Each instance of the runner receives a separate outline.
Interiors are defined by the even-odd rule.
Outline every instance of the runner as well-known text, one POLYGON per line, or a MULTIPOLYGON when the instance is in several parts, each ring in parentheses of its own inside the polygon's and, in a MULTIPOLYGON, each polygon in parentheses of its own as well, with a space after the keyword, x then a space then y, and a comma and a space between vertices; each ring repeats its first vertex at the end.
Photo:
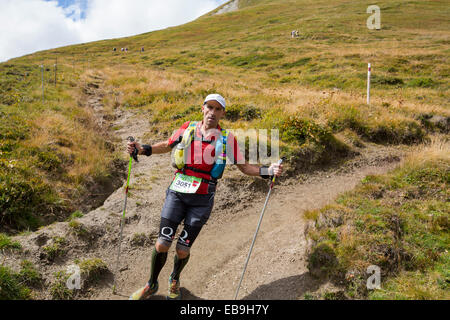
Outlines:
POLYGON ((177 169, 173 180, 166 192, 166 199, 162 209, 159 236, 152 252, 150 278, 146 285, 135 292, 130 296, 130 300, 140 300, 147 299, 158 291, 158 276, 166 261, 168 252, 179 224, 184 220, 184 227, 177 241, 174 262, 174 267, 169 279, 168 300, 181 299, 180 286, 180 274, 190 258, 190 250, 202 227, 208 220, 213 207, 214 198, 217 182, 222 176, 226 159, 237 166, 242 173, 251 176, 260 176, 267 179, 274 175, 279 177, 282 172, 282 165, 274 163, 269 167, 250 164, 244 160, 234 136, 220 127, 219 121, 225 114, 225 100, 220 94, 211 94, 206 97, 202 106, 203 122, 185 122, 172 136, 169 140, 152 145, 142 145, 136 141, 128 142, 127 151, 131 154, 136 148, 141 155, 161 154, 170 152, 176 147, 173 164, 177 169))

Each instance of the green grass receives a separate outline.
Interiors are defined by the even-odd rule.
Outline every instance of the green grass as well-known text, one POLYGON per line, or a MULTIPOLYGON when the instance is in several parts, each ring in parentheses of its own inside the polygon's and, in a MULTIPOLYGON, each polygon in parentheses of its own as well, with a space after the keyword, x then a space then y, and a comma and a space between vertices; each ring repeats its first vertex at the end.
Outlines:
POLYGON ((86 259, 77 264, 80 266, 81 274, 84 279, 85 285, 91 284, 95 284, 97 282, 108 272, 108 268, 105 262, 98 258, 94 258, 90 259, 86 259))
POLYGON ((8 267, 1 265, 0 268, 0 300, 27 300, 32 299, 32 289, 41 285, 43 280, 42 276, 31 262, 27 260, 22 260, 20 264, 21 267, 19 272, 14 271, 8 267))
POLYGON ((135 233, 132 238, 131 240, 131 244, 138 247, 141 246, 146 246, 154 244, 155 240, 154 235, 142 233, 135 233))
POLYGON ((63 256, 66 252, 65 248, 64 247, 66 243, 66 239, 62 237, 54 237, 52 243, 42 248, 46 258, 50 261, 54 261, 57 258, 63 256))
POLYGON ((0 233, 0 250, 6 249, 21 250, 22 248, 21 244, 19 243, 20 242, 14 241, 8 236, 6 234, 0 233))
POLYGON ((29 260, 23 260, 21 263, 21 269, 18 275, 18 278, 21 282, 23 284, 30 287, 36 287, 43 284, 43 279, 42 275, 36 268, 29 260))
POLYGON ((66 220, 70 222, 71 221, 75 219, 83 217, 85 215, 80 211, 78 210, 74 212, 69 216, 70 217, 66 220))
POLYGON ((0 300, 26 300, 30 299, 31 295, 31 290, 22 283, 20 279, 20 276, 7 267, 3 266, 0 266, 0 300))
POLYGON ((68 279, 70 278, 70 274, 67 274, 64 270, 62 271, 56 272, 54 273, 55 277, 55 280, 50 288, 50 292, 54 300, 70 300, 74 298, 75 294, 76 294, 75 289, 69 289, 66 284, 68 279))
POLYGON ((450 209, 448 201, 450 180, 450 161, 446 152, 448 144, 444 144, 444 148, 437 153, 433 151, 415 154, 410 161, 386 176, 367 176, 356 189, 339 197, 335 204, 327 206, 317 213, 309 212, 304 216, 315 222, 315 229, 308 235, 315 243, 309 255, 309 268, 312 273, 321 277, 327 276, 345 282, 347 296, 353 298, 367 297, 373 299, 449 299, 447 289, 450 269, 448 249, 450 240, 448 213, 450 209), (382 290, 368 291, 365 287, 367 277, 364 270, 370 265, 376 265, 381 268, 382 290))
POLYGON ((87 231, 83 224, 76 220, 71 220, 68 225, 69 225, 70 230, 75 234, 80 237, 86 237, 88 234, 88 229, 87 231))

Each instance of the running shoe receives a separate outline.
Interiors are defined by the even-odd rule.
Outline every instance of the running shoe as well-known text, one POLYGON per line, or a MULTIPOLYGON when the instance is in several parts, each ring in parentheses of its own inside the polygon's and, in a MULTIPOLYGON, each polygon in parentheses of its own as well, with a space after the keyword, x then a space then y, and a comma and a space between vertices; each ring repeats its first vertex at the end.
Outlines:
POLYGON ((181 298, 180 284, 180 280, 172 279, 172 277, 170 277, 169 280, 169 287, 168 291, 167 300, 180 300, 181 298))
POLYGON ((157 281, 156 284, 152 285, 151 287, 149 283, 148 283, 143 287, 139 289, 135 292, 129 297, 129 300, 145 300, 149 298, 150 296, 155 295, 158 290, 158 288, 159 286, 157 281))

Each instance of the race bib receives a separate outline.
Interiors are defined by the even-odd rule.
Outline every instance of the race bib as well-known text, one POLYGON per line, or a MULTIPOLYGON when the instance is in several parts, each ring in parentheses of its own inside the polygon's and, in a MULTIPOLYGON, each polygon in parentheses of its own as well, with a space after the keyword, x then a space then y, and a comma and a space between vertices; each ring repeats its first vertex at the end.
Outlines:
POLYGON ((171 190, 183 193, 196 193, 196 192, 200 186, 202 179, 197 177, 185 175, 180 173, 177 173, 174 179, 169 188, 171 190))

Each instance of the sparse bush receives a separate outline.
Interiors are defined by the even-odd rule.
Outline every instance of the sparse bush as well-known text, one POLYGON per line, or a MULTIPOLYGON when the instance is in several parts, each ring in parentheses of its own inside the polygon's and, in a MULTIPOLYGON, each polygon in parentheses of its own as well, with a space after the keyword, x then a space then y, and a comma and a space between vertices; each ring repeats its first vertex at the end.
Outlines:
POLYGON ((70 222, 71 221, 75 219, 83 217, 85 215, 80 211, 78 210, 74 212, 69 216, 70 217, 66 220, 70 222))
POLYGON ((415 87, 428 88, 433 87, 437 84, 436 83, 433 79, 429 78, 416 78, 407 82, 407 86, 411 87, 415 87))
POLYGON ((309 254, 308 259, 308 268, 311 273, 312 274, 317 277, 326 277, 335 275, 335 269, 338 265, 338 261, 335 253, 330 243, 323 242, 315 246, 313 251, 309 254))
POLYGON ((394 77, 383 76, 379 75, 372 75, 371 79, 371 83, 374 85, 396 86, 401 86, 405 83, 404 82, 402 79, 394 77))
POLYGON ((50 292, 54 300, 69 300, 73 298, 75 293, 74 290, 69 289, 67 286, 67 281, 70 277, 69 273, 68 275, 63 269, 63 271, 55 272, 55 280, 50 289, 50 292))
POLYGON ((41 284, 43 280, 42 276, 39 272, 30 261, 24 259, 21 263, 21 269, 18 275, 18 279, 23 283, 29 286, 35 287, 41 284))
POLYGON ((155 239, 152 235, 147 235, 143 233, 135 233, 132 238, 131 241, 131 245, 136 246, 144 246, 153 244, 155 239))
POLYGON ((284 54, 279 52, 278 53, 274 52, 275 53, 268 53, 258 54, 258 53, 246 55, 247 56, 238 56, 230 58, 226 63, 232 66, 243 67, 253 67, 263 62, 269 63, 272 62, 272 63, 284 57, 284 54))
POLYGON ((0 215, 2 222, 14 228, 21 229, 25 229, 29 228, 36 229, 40 224, 38 215, 36 213, 43 209, 53 206, 58 208, 57 201, 57 197, 53 192, 50 186, 42 180, 39 176, 35 176, 31 171, 31 169, 23 168, 10 162, 0 160, 0 215))
POLYGON ((235 121, 241 120, 250 121, 254 119, 261 118, 261 110, 251 105, 234 104, 228 107, 227 106, 225 117, 226 119, 234 122, 235 121))
POLYGON ((302 66, 308 63, 312 59, 309 57, 306 57, 299 59, 293 62, 287 63, 282 64, 281 67, 287 69, 299 66, 302 66))
POLYGON ((20 250, 22 247, 20 243, 16 241, 12 241, 11 238, 6 235, 7 234, 0 233, 0 250, 7 249, 20 250))
POLYGON ((22 284, 19 275, 15 273, 7 267, 3 266, 0 266, 0 300, 25 300, 30 299, 31 295, 31 290, 22 284))
POLYGON ((87 259, 80 262, 79 264, 81 272, 81 275, 84 279, 84 285, 88 285, 96 282, 109 271, 107 266, 105 262, 98 258, 91 259, 87 259))
POLYGON ((47 171, 51 172, 55 172, 61 170, 62 161, 58 154, 54 149, 47 147, 44 148, 38 151, 37 156, 37 163, 36 161, 37 166, 47 171))
POLYGON ((53 261, 58 257, 62 256, 65 252, 64 246, 66 242, 65 238, 59 237, 54 237, 53 239, 53 243, 42 248, 44 253, 43 257, 44 257, 49 261, 53 261))
POLYGON ((84 237, 88 235, 88 231, 83 225, 83 224, 76 220, 71 220, 68 225, 71 229, 73 233, 80 237, 84 237))
POLYGON ((298 115, 289 117, 285 120, 281 129, 283 141, 288 142, 292 142, 298 145, 302 145, 309 139, 318 142, 322 140, 326 137, 332 135, 326 129, 318 125, 311 120, 305 119, 298 115))

